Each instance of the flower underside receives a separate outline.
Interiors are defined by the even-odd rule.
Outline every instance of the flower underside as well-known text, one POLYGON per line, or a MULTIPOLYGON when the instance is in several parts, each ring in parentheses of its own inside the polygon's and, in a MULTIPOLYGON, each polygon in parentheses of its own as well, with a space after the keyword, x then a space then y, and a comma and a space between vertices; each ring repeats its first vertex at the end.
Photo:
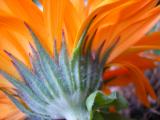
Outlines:
MULTIPOLYGON (((21 111, 31 118, 35 118, 49 120, 56 119, 79 120, 90 120, 90 115, 88 110, 87 112, 86 101, 87 97, 92 93, 101 88, 102 80, 101 76, 103 71, 104 65, 109 55, 114 47, 115 47, 116 43, 106 50, 105 54, 104 54, 102 59, 100 59, 100 54, 104 43, 102 43, 98 50, 94 53, 94 58, 91 51, 92 40, 90 42, 86 47, 85 53, 83 50, 84 45, 83 44, 87 37, 87 32, 89 28, 90 23, 83 32, 78 44, 73 53, 72 58, 69 58, 67 52, 67 47, 65 43, 65 37, 62 33, 62 47, 59 53, 56 48, 56 43, 54 49, 54 58, 51 57, 43 47, 36 36, 28 26, 28 28, 33 38, 36 49, 30 44, 32 50, 32 54, 29 55, 32 67, 30 69, 24 64, 19 60, 11 54, 9 52, 5 51, 8 56, 10 57, 13 64, 19 73, 23 81, 18 80, 12 76, 1 70, 0 72, 8 81, 14 85, 16 89, 14 93, 6 89, 2 88, 1 89, 12 101, 21 111)), ((91 40, 95 36, 96 32, 92 35, 91 40)))

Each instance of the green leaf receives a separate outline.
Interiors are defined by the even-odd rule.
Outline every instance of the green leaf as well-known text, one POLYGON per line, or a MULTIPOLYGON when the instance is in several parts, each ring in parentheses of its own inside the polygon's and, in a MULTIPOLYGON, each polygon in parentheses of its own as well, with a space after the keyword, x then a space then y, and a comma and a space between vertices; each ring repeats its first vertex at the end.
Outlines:
POLYGON ((117 110, 120 110, 128 107, 128 103, 126 99, 122 96, 119 94, 117 94, 117 98, 114 102, 114 105, 117 110))
POLYGON ((86 103, 87 108, 90 113, 90 120, 92 120, 94 116, 95 112, 99 111, 100 112, 108 112, 108 108, 111 106, 116 106, 114 107, 118 109, 117 110, 124 108, 128 106, 127 102, 123 97, 118 94, 119 93, 113 92, 112 94, 108 95, 103 94, 101 91, 96 91, 93 93, 87 98, 86 103))
POLYGON ((93 93, 87 98, 86 103, 88 111, 92 111, 92 110, 101 106, 107 105, 115 101, 113 100, 116 100, 117 96, 116 98, 116 94, 114 91, 111 95, 107 96, 105 95, 100 91, 96 91, 93 93))

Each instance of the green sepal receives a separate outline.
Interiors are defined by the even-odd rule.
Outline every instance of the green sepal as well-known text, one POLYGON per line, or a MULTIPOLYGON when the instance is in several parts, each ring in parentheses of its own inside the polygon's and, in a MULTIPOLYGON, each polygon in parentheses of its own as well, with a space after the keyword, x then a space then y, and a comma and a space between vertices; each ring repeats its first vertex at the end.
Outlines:
POLYGON ((53 97, 56 97, 60 95, 64 95, 64 86, 62 84, 61 75, 58 70, 59 69, 58 67, 51 57, 48 53, 44 48, 40 42, 38 38, 32 30, 27 24, 26 26, 30 32, 31 35, 33 39, 38 52, 39 53, 41 65, 43 67, 41 67, 43 72, 47 79, 49 86, 51 90, 51 93, 53 97))
MULTIPOLYGON (((84 68, 85 66, 85 72, 87 72, 82 74, 86 74, 86 80, 85 84, 86 84, 84 89, 86 89, 86 92, 89 92, 95 89, 94 83, 95 84, 97 82, 100 77, 97 75, 97 73, 98 69, 99 71, 98 66, 97 64, 96 67, 94 65, 95 63, 99 63, 98 62, 94 60, 94 61, 90 59, 92 59, 92 55, 90 54, 92 54, 91 49, 94 38, 96 34, 97 30, 95 30, 95 31, 91 37, 89 41, 87 48, 86 46, 86 51, 84 59, 85 63, 84 68), (97 69, 94 69, 95 67, 97 69)), ((84 49, 85 51, 85 48, 84 49)))
POLYGON ((16 79, 8 74, 2 71, 0 71, 0 75, 1 74, 11 83, 16 87, 19 94, 19 97, 23 97, 22 98, 25 102, 32 110, 36 110, 41 114, 43 114, 45 110, 44 111, 44 107, 43 109, 42 106, 46 106, 46 103, 42 100, 38 97, 40 96, 36 96, 31 89, 22 82, 21 81, 16 79))
POLYGON ((81 50, 85 39, 88 31, 92 23, 95 18, 94 16, 89 22, 82 34, 78 43, 76 47, 73 52, 71 62, 71 67, 72 73, 71 73, 76 82, 76 86, 75 87, 78 91, 82 90, 82 84, 81 77, 80 62, 82 54, 82 51, 81 50))
POLYGON ((64 35, 62 36, 63 38, 61 51, 59 55, 59 61, 58 59, 59 63, 59 67, 60 65, 62 75, 60 75, 64 78, 63 79, 62 83, 64 83, 64 88, 66 88, 65 90, 69 91, 68 92, 68 93, 73 94, 75 89, 75 82, 72 78, 71 73, 71 68, 69 59, 67 51, 66 44, 64 39, 65 39, 64 35))
POLYGON ((118 43, 120 38, 119 38, 107 49, 106 50, 104 53, 103 57, 100 64, 101 67, 104 67, 105 64, 109 57, 110 57, 111 53, 114 49, 118 43))
POLYGON ((55 39, 54 41, 54 45, 53 49, 54 53, 54 59, 55 63, 57 63, 58 65, 59 59, 59 54, 57 48, 57 43, 55 39))
POLYGON ((43 100, 44 98, 46 101, 50 101, 45 95, 43 91, 43 89, 45 89, 38 78, 36 78, 38 77, 34 75, 26 65, 15 57, 10 53, 9 54, 6 50, 6 52, 10 58, 11 58, 14 65, 17 70, 21 76, 22 78, 28 86, 37 96, 41 96, 43 100))

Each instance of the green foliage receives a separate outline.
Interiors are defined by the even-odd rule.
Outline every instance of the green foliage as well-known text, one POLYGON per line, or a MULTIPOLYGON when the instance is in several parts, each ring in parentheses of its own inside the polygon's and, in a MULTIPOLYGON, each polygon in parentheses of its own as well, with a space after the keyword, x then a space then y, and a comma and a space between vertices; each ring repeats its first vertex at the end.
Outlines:
POLYGON ((90 120, 94 119, 96 120, 97 116, 100 120, 102 119, 103 120, 103 116, 108 114, 109 112, 109 107, 114 106, 116 106, 114 107, 118 110, 120 110, 127 107, 128 106, 127 102, 122 96, 115 92, 111 93, 113 94, 107 95, 104 94, 100 91, 96 91, 93 93, 87 98, 86 103, 87 108, 90 113, 90 120))

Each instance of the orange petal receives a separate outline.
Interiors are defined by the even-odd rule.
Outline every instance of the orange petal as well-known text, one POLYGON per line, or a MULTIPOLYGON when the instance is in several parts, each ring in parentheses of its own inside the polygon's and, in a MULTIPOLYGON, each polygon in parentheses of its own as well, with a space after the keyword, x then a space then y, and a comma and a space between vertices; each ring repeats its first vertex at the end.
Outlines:
MULTIPOLYGON (((5 53, 0 52, 0 62, 1 60, 0 65, 0 69, 6 72, 15 77, 19 79, 21 78, 18 73, 14 66, 13 65, 8 57, 5 53)), ((6 79, 2 78, 2 75, 1 77, 1 81, 2 83, 0 84, 4 83, 4 85, 9 85, 9 86, 11 85, 7 83, 9 82, 6 82, 6 79)))
POLYGON ((107 95, 111 93, 111 90, 105 86, 104 87, 103 85, 101 90, 107 95))
POLYGON ((139 41, 138 43, 137 43, 126 52, 132 53, 133 51, 134 53, 139 52, 146 51, 147 50, 160 49, 160 32, 156 32, 154 33, 153 33, 144 37, 140 40, 139 41))
POLYGON ((60 49, 61 43, 63 23, 63 18, 65 7, 65 3, 66 5, 67 0, 46 0, 43 2, 44 6, 44 17, 45 23, 49 37, 50 40, 52 41, 50 45, 53 45, 53 40, 56 39, 57 47, 59 51, 60 49))
POLYGON ((148 94, 154 99, 156 99, 157 98, 153 89, 150 84, 148 80, 141 71, 140 69, 133 65, 129 63, 125 62, 126 63, 122 62, 124 63, 121 62, 120 64, 125 67, 129 70, 133 78, 132 81, 133 79, 134 85, 135 83, 137 97, 139 97, 139 99, 145 104, 143 105, 149 106, 149 102, 147 98, 147 94, 148 94))
POLYGON ((147 15, 149 16, 144 20, 138 22, 134 24, 133 24, 130 26, 125 30, 121 33, 121 41, 119 45, 115 49, 112 54, 109 60, 110 61, 117 57, 119 55, 126 50, 131 46, 133 45, 141 39, 159 20, 160 18, 160 7, 158 7, 156 8, 150 12, 151 13, 147 15))
POLYGON ((28 54, 26 54, 30 51, 26 51, 25 48, 21 47, 23 46, 19 44, 22 44, 19 42, 20 38, 22 39, 22 37, 20 37, 19 38, 15 36, 14 37, 11 33, 7 32, 2 32, 1 30, 0 39, 1 37, 0 42, 1 42, 0 46, 0 50, 1 52, 5 50, 11 53, 26 64, 29 65, 29 61, 28 54))
POLYGON ((95 22, 93 24, 90 29, 92 29, 88 32, 94 32, 92 31, 98 28, 97 35, 96 35, 94 40, 93 43, 93 51, 95 51, 100 43, 102 42, 100 41, 106 40, 105 45, 105 50, 108 46, 109 47, 110 34, 112 34, 114 27, 111 27, 115 24, 118 23, 120 18, 121 18, 121 11, 130 5, 131 5, 135 2, 134 1, 130 1, 123 4, 120 4, 119 6, 112 8, 114 9, 109 10, 104 14, 97 18, 95 22))
MULTIPOLYGON (((104 51, 114 42, 116 38, 120 36, 120 35, 123 30, 127 29, 126 31, 130 29, 132 27, 129 27, 138 21, 143 20, 145 20, 149 15, 148 13, 151 13, 151 11, 149 12, 148 11, 154 8, 154 7, 157 2, 156 2, 153 0, 148 0, 144 1, 134 1, 122 4, 121 4, 116 8, 115 6, 113 10, 107 13, 106 11, 106 15, 112 13, 114 13, 113 11, 115 10, 115 13, 118 13, 113 17, 113 16, 110 18, 108 19, 114 18, 116 20, 117 17, 117 22, 113 23, 113 19, 112 21, 112 25, 110 22, 106 21, 106 24, 104 21, 104 25, 102 24, 98 29, 97 34, 93 42, 93 51, 95 51, 101 42, 101 41, 106 40, 105 46, 103 50, 104 51), (122 14, 126 11, 128 11, 128 9, 133 9, 130 11, 134 11, 135 12, 130 12, 124 15, 122 14), (117 14, 119 13, 119 15, 117 14), (137 6, 139 7, 136 7, 137 6)), ((124 35, 122 34, 121 36, 125 36, 126 34, 125 32, 124 35)), ((123 39, 119 40, 122 41, 122 40, 123 39)))
MULTIPOLYGON (((96 6, 96 8, 94 8, 94 9, 91 13, 85 20, 81 26, 79 30, 77 36, 76 34, 76 38, 74 44, 74 48, 78 42, 80 37, 83 32, 84 29, 92 18, 95 16, 96 16, 95 21, 100 17, 102 16, 100 15, 104 16, 102 15, 107 12, 108 14, 108 11, 113 9, 113 8, 118 6, 128 1, 129 0, 122 0, 124 1, 116 0, 114 0, 110 1, 102 1, 104 2, 96 6)), ((94 29, 96 29, 95 27, 94 29)))
POLYGON ((81 17, 82 18, 84 18, 86 14, 85 11, 85 5, 84 0, 71 0, 71 1, 73 4, 76 10, 81 17))
MULTIPOLYGON (((38 37, 45 48, 51 53, 52 49, 52 41, 54 40, 50 40, 47 36, 47 33, 45 28, 43 16, 42 12, 35 3, 31 0, 2 0, 0 0, 4 2, 4 3, 11 12, 10 14, 6 14, 5 16, 10 16, 18 18, 29 25, 38 37)), ((8 10, 4 10, 2 11, 6 11, 8 10)))
POLYGON ((122 86, 123 87, 128 85, 133 82, 131 80, 132 77, 127 74, 120 76, 115 78, 115 79, 112 80, 107 82, 107 80, 105 85, 108 86, 122 86))
POLYGON ((71 2, 67 2, 65 8, 64 21, 65 27, 64 31, 65 29, 65 31, 66 40, 67 44, 69 53, 70 55, 73 49, 74 42, 76 38, 76 35, 81 24, 81 15, 79 14, 78 13, 75 8, 71 2), (72 25, 71 23, 72 20, 72 25))
POLYGON ((113 78, 117 77, 115 76, 120 76, 128 73, 128 70, 126 69, 118 69, 118 68, 114 70, 106 70, 103 74, 103 79, 106 80, 113 78))
POLYGON ((25 119, 25 115, 17 109, 15 105, 13 105, 13 103, 5 96, 7 95, 4 95, 1 91, 0 94, 0 120, 21 120, 25 119))
POLYGON ((118 57, 113 61, 112 62, 114 63, 121 62, 125 61, 130 63, 138 67, 139 69, 144 70, 154 68, 156 66, 154 62, 154 60, 149 59, 139 56, 141 55, 135 54, 123 54, 118 57))

